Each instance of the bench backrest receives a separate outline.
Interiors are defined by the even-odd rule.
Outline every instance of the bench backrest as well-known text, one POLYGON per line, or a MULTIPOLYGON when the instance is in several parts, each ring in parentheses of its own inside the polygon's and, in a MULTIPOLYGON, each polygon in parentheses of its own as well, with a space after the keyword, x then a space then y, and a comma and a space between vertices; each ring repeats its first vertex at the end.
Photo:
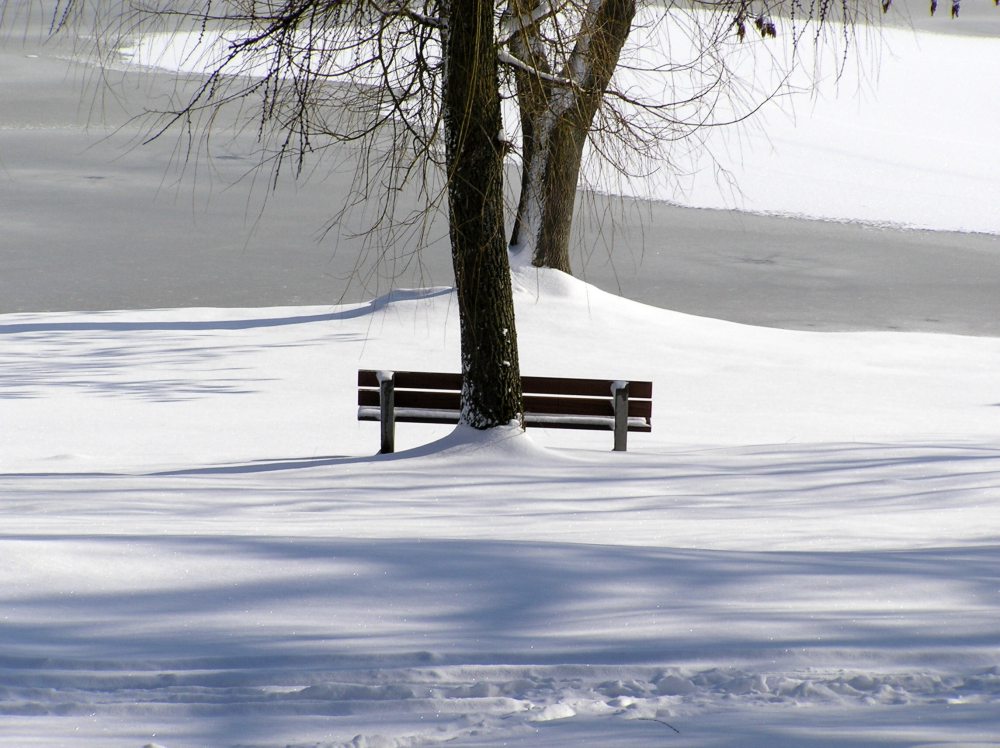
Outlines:
MULTIPOLYGON (((621 383, 615 380, 524 376, 521 380, 526 424, 557 428, 614 428, 613 390, 621 383)), ((405 421, 449 420, 456 421, 460 407, 461 375, 456 373, 414 372, 396 371, 393 373, 396 420, 405 421), (439 417, 435 417, 425 411, 437 411, 439 417)), ((629 380, 628 385, 628 430, 633 431, 651 431, 652 382, 629 380)), ((364 408, 377 408, 380 404, 380 372, 373 370, 359 370, 358 375, 358 405, 364 408)))

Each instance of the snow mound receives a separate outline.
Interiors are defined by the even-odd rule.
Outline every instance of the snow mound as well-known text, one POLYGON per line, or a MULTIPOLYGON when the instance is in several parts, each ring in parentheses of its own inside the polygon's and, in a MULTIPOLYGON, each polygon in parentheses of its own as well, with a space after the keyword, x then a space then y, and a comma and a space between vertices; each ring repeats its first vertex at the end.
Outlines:
POLYGON ((422 446, 379 457, 384 460, 408 459, 418 457, 440 457, 448 460, 476 458, 546 461, 565 459, 555 452, 537 444, 519 424, 513 422, 507 425, 485 430, 479 430, 463 424, 458 424, 451 433, 445 437, 422 446))
POLYGON ((634 302, 608 293, 593 286, 580 279, 556 269, 535 267, 530 264, 512 267, 512 283, 515 295, 522 302, 538 302, 544 299, 577 304, 585 307, 595 300, 603 304, 620 302, 626 306, 634 302))

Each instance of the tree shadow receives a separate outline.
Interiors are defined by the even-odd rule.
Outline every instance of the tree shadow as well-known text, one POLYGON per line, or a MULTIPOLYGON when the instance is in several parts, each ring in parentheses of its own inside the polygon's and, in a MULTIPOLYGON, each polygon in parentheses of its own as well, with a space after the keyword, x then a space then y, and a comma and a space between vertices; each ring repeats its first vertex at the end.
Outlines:
POLYGON ((6 604, 21 612, 5 625, 8 655, 45 643, 48 659, 130 660, 134 655, 174 662, 194 659, 211 668, 278 662, 294 642, 315 650, 302 656, 372 658, 398 655, 409 664, 417 650, 430 649, 438 663, 481 657, 501 663, 630 663, 685 660, 708 655, 723 659, 814 651, 912 651, 924 658, 944 649, 1000 645, 1000 632, 986 622, 996 605, 1000 546, 861 552, 749 552, 591 545, 572 543, 479 540, 149 535, 0 535, 0 543, 16 542, 36 548, 40 558, 59 544, 72 544, 83 568, 101 557, 141 561, 133 570, 105 568, 109 578, 127 589, 112 592, 89 588, 82 571, 67 570, 65 577, 82 585, 70 594, 5 588, 6 604), (909 600, 907 605, 866 597, 871 589, 896 590, 907 582, 946 590, 958 605, 950 609, 941 599, 909 600), (198 571, 143 583, 149 558, 171 559, 169 566, 198 571), (341 611, 334 619, 312 616, 285 630, 297 613, 318 605, 341 611), (759 598, 761 588, 784 590, 780 600, 759 598), (272 627, 253 619, 266 611, 278 611, 272 627), (961 622, 962 618, 988 624, 971 633, 961 622), (229 579, 213 579, 212 570, 237 569, 229 579))
POLYGON ((365 304, 355 305, 343 310, 314 314, 222 320, 169 320, 123 321, 101 320, 101 316, 120 316, 121 312, 90 312, 86 315, 95 319, 77 322, 37 322, 11 323, 0 325, 0 335, 89 331, 114 332, 155 331, 189 331, 244 330, 298 325, 360 318, 384 309, 392 303, 428 299, 451 294, 454 290, 449 287, 423 289, 396 289, 365 304))
MULTIPOLYGON (((143 476, 115 476, 57 486, 27 485, 24 491, 46 497, 67 532, 10 532, 0 537, 0 556, 11 569, 25 569, 0 581, 0 680, 11 708, 115 710, 128 701, 138 711, 170 703, 195 713, 220 744, 258 737, 259 721, 292 717, 352 715, 425 708, 435 700, 469 698, 470 680, 483 679, 483 695, 545 703, 567 688, 602 700, 670 698, 693 704, 826 704, 844 698, 860 704, 899 697, 930 704, 1000 698, 1000 674, 989 670, 998 647, 1000 541, 898 550, 728 550, 621 542, 620 530, 607 536, 615 545, 588 540, 572 528, 586 515, 591 522, 674 523, 699 502, 739 517, 821 507, 851 512, 870 500, 845 501, 842 490, 868 480, 885 484, 881 501, 903 522, 913 506, 951 511, 966 474, 980 492, 1000 475, 1000 450, 972 446, 812 445, 679 452, 671 455, 586 455, 510 466, 484 453, 403 459, 334 457, 271 459, 143 476), (506 516, 571 536, 567 541, 503 539, 506 516), (451 514, 459 517, 445 538, 431 523, 451 514), (129 512, 150 520, 150 532, 130 531, 129 512), (95 506, 61 517, 65 508, 97 501, 95 506), (946 484, 932 490, 913 490, 923 482, 946 484)), ((791 739, 795 725, 774 725, 761 733, 791 739)))
POLYGON ((16 322, 0 325, 0 340, 9 339, 0 369, 0 397, 11 400, 41 398, 60 388, 105 397, 122 397, 160 402, 175 402, 220 395, 249 395, 258 392, 261 384, 270 380, 256 374, 254 354, 267 348, 364 341, 364 333, 337 333, 328 323, 372 315, 395 303, 428 299, 451 293, 451 288, 394 291, 366 304, 327 313, 231 319, 184 320, 180 319, 122 319, 123 313, 87 313, 86 319, 75 321, 16 322), (301 327, 304 337, 291 340, 253 340, 238 334, 281 327, 301 327), (305 332, 317 324, 318 339, 305 332), (232 337, 217 337, 213 333, 235 333, 232 337), (18 345, 24 345, 24 354, 18 351, 18 345))

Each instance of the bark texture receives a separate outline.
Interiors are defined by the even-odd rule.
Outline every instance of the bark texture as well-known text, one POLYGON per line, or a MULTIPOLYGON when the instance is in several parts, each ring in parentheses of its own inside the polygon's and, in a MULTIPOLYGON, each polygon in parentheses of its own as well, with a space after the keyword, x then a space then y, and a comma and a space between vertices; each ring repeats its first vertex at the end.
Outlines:
POLYGON ((532 253, 532 264, 571 272, 569 248, 577 185, 584 146, 630 30, 636 9, 635 0, 594 0, 586 7, 572 52, 561 69, 553 71, 549 62, 550 55, 541 31, 542 6, 539 0, 511 0, 509 8, 512 30, 509 51, 529 68, 515 70, 522 129, 522 187, 511 242, 512 250, 532 253))
POLYGON ((462 396, 462 422, 479 430, 522 421, 520 378, 511 281, 503 219, 503 167, 501 113, 492 3, 487 0, 450 0, 445 46, 444 116, 446 137, 451 245, 460 316, 463 383, 462 396))

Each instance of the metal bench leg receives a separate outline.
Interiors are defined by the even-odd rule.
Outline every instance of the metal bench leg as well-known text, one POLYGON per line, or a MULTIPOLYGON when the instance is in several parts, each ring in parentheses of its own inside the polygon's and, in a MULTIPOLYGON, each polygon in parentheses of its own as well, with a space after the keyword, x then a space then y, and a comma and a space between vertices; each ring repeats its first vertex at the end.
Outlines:
POLYGON ((614 428, 614 451, 627 451, 629 382, 615 382, 612 388, 613 398, 613 405, 615 421, 614 428))
POLYGON ((394 407, 394 372, 379 372, 380 404, 381 444, 380 454, 390 454, 394 452, 394 432, 395 428, 394 407))

